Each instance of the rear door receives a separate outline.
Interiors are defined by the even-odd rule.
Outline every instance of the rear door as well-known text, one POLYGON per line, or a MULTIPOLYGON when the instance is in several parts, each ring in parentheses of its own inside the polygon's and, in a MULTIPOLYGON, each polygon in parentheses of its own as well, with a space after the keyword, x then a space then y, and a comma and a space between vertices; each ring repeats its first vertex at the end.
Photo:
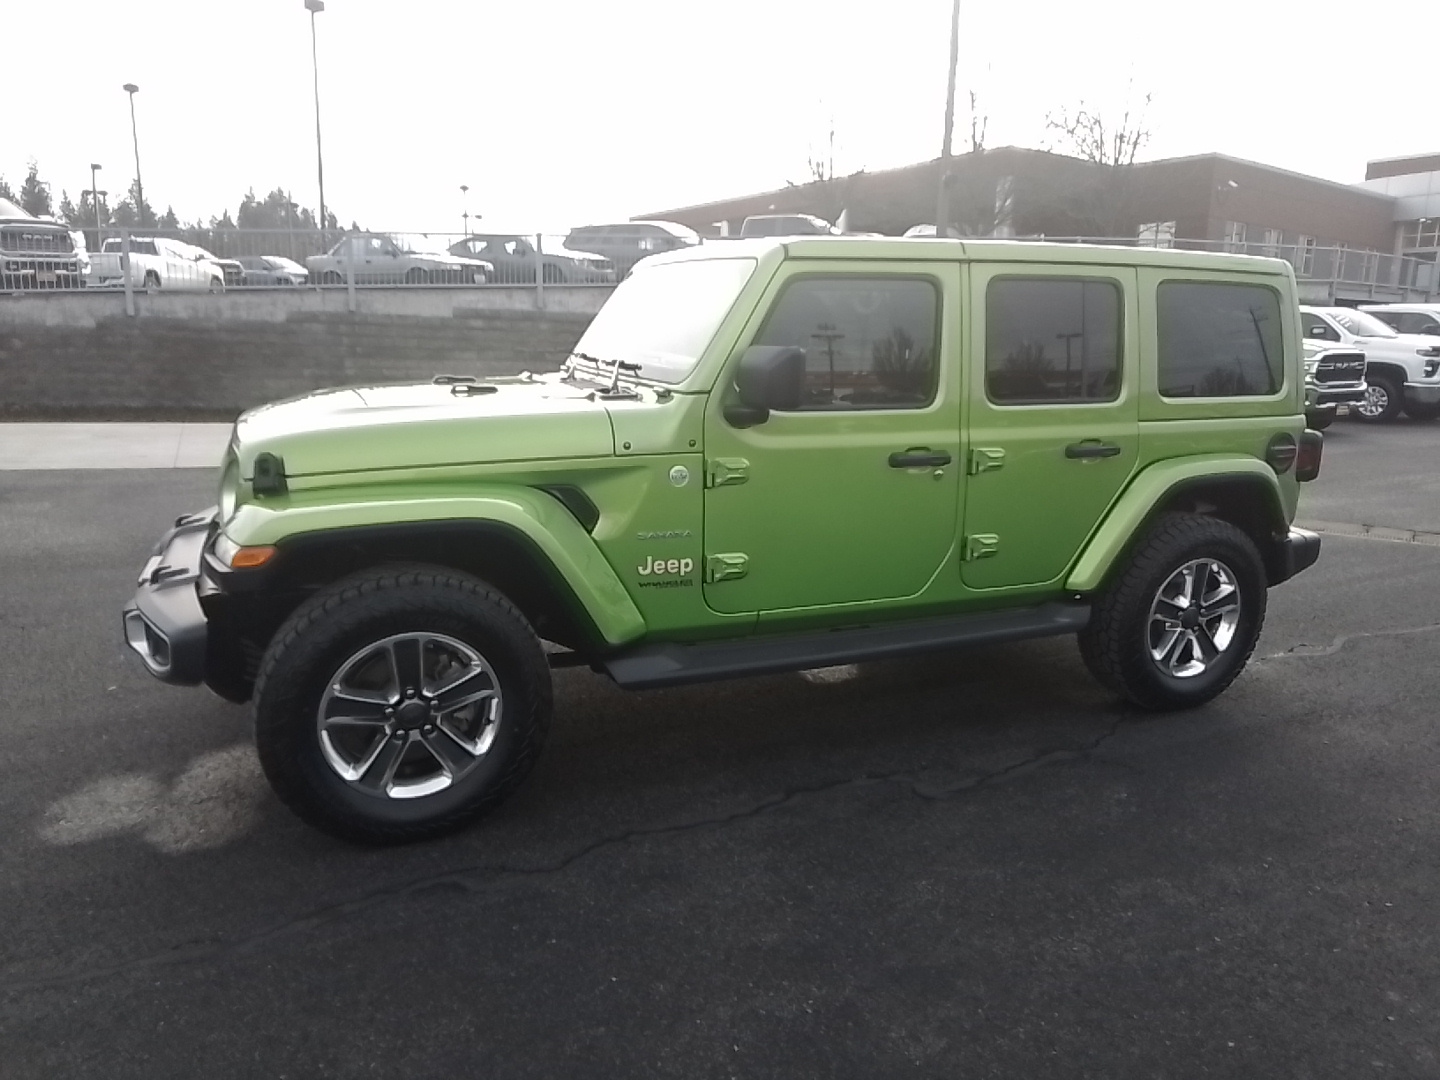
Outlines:
POLYGON ((961 577, 967 589, 986 590, 1036 586, 1057 582, 1136 468, 1138 457, 1138 326, 1135 271, 1130 267, 1014 264, 972 264, 969 387, 967 413, 970 442, 961 577))

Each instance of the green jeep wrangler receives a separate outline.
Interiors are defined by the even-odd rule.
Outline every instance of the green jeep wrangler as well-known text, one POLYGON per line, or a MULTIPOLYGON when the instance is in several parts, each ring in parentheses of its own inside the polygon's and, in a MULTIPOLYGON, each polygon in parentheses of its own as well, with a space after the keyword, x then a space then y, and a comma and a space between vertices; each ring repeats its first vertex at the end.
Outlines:
POLYGON ((253 702, 260 760, 278 795, 307 822, 345 838, 393 842, 436 835, 468 823, 508 797, 536 761, 550 720, 552 667, 583 663, 630 689, 804 669, 968 645, 1076 632, 1085 664, 1105 686, 1147 709, 1189 708, 1216 697, 1245 666, 1261 628, 1268 589, 1315 562, 1320 538, 1292 527, 1299 486, 1318 472, 1322 437, 1305 429, 1300 323, 1292 270, 1282 261, 1230 255, 995 241, 812 238, 728 242, 650 258, 613 292, 559 372, 499 378, 438 376, 428 385, 342 387, 254 409, 239 418, 221 468, 218 506, 178 519, 155 548, 122 620, 126 639, 156 677, 253 702))

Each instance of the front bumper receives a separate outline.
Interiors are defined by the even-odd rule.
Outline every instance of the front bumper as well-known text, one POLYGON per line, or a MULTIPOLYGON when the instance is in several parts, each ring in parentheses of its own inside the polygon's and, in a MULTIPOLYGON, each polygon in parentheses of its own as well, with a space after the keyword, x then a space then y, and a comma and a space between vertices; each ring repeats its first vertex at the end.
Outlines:
POLYGON ((1306 383, 1306 404, 1307 408, 1344 404, 1357 404, 1366 400, 1367 386, 1363 381, 1358 383, 1332 384, 1306 383))
POLYGON ((1405 400, 1418 404, 1435 404, 1440 403, 1440 383, 1429 383, 1407 382, 1404 389, 1405 400))
POLYGON ((1280 542, 1275 565, 1271 567, 1270 584, 1275 585, 1290 579, 1315 563, 1320 553, 1321 537, 1313 531, 1292 527, 1285 538, 1280 542))
POLYGON ((197 685, 204 680, 206 663, 207 621, 198 593, 205 563, 205 551, 217 525, 218 507, 179 518, 158 542, 141 573, 136 592, 121 614, 125 643, 138 654, 151 674, 162 681, 182 685, 197 685))

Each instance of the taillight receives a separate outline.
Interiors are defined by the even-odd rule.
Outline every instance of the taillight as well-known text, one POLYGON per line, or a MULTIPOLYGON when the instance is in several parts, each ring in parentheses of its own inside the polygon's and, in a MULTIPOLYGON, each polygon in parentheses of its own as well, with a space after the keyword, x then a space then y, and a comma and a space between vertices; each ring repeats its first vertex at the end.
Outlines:
POLYGON ((1297 455, 1297 446, 1295 438, 1289 432, 1281 432, 1272 437, 1267 446, 1265 457, 1266 462, 1272 467, 1277 474, 1283 474, 1288 471, 1295 462, 1297 455))
POLYGON ((1319 474, 1323 452, 1323 435, 1319 432, 1307 429, 1302 433, 1295 461, 1295 473, 1298 481, 1305 482, 1315 479, 1319 474))

